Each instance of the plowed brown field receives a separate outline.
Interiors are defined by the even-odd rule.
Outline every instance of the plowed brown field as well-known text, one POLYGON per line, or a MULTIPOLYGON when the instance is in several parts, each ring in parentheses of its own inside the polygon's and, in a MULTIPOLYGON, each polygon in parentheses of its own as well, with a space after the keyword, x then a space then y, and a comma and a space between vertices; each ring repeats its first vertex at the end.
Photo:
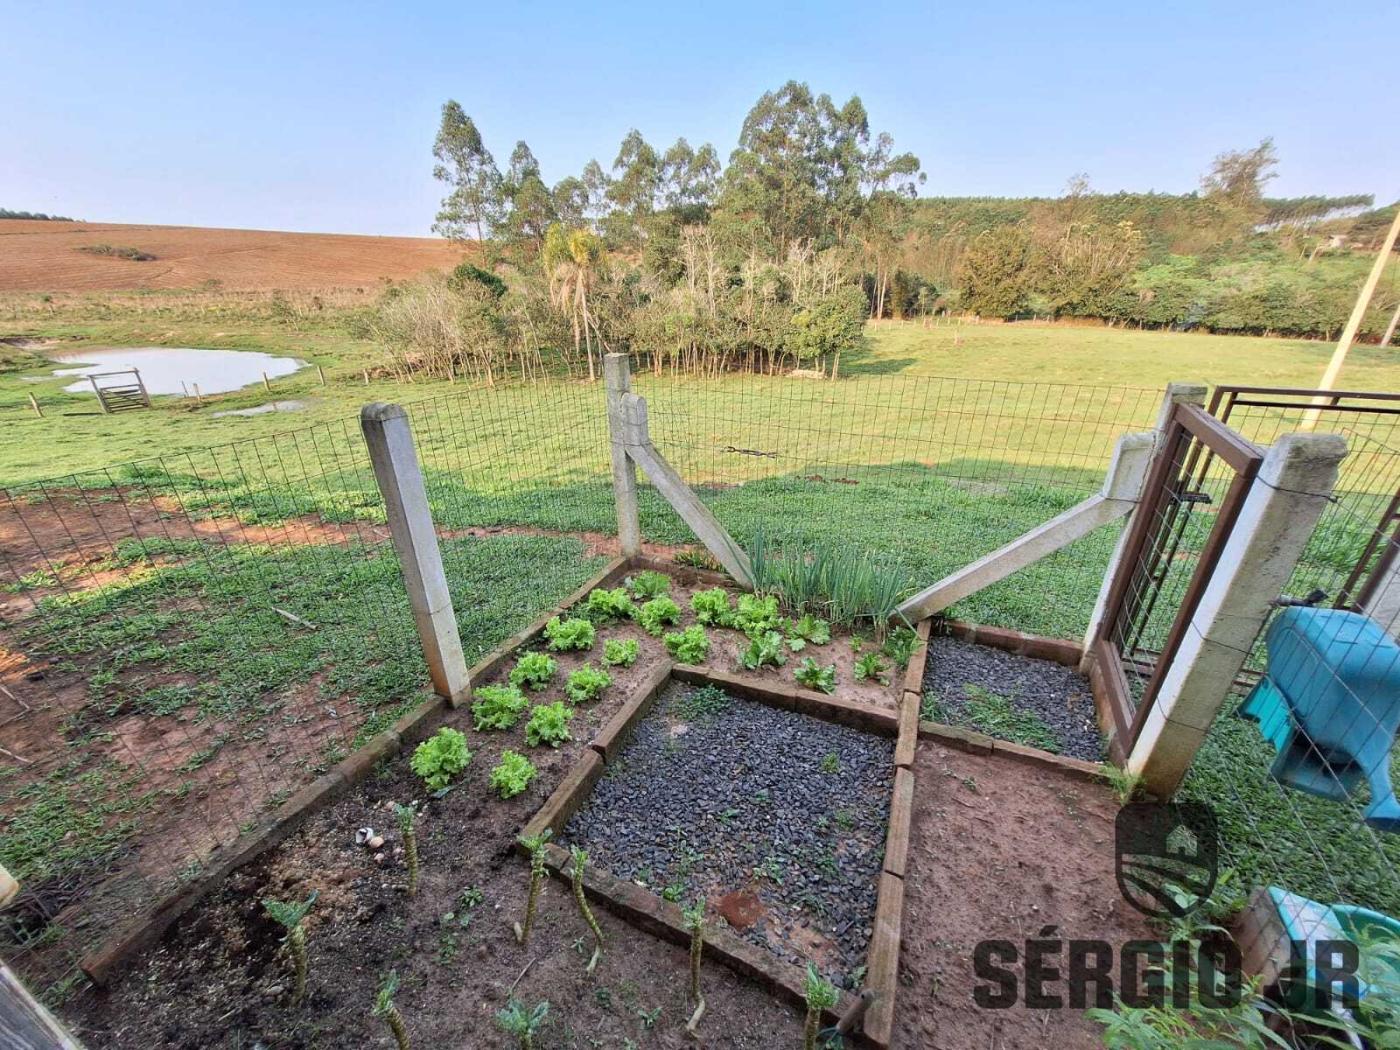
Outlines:
POLYGON ((302 233, 145 225, 17 220, 0 220, 0 291, 107 291, 111 290, 197 288, 212 280, 229 290, 289 290, 373 287, 383 278, 405 279, 428 269, 448 269, 467 254, 462 247, 440 239, 302 233), (95 255, 77 249, 101 244, 135 248, 155 256, 154 260, 138 262, 112 256, 95 255))

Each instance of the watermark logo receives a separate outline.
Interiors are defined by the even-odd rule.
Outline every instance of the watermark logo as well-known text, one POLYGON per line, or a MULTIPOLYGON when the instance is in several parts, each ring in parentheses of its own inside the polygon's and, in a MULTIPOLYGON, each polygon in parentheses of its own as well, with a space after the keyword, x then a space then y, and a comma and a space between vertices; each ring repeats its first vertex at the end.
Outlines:
POLYGON ((1118 887, 1127 902, 1143 914, 1157 918, 1182 918, 1211 896, 1218 876, 1218 840, 1215 816, 1210 807, 1197 803, 1172 803, 1134 802, 1120 808, 1115 825, 1115 870, 1118 887))

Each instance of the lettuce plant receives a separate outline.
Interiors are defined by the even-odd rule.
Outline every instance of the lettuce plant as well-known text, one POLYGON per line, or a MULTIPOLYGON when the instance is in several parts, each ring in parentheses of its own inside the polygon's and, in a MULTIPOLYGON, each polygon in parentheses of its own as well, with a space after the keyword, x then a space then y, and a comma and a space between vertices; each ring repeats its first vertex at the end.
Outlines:
POLYGON ((586 619, 574 618, 563 620, 557 616, 547 622, 544 632, 550 649, 555 651, 590 650, 595 643, 596 631, 594 625, 586 619))
POLYGON ((671 585, 671 579, 663 573, 647 570, 627 579, 623 582, 633 598, 638 601, 643 601, 656 598, 669 593, 671 585))
POLYGON ((854 677, 858 680, 874 680, 882 684, 888 684, 887 665, 883 657, 878 652, 870 652, 862 655, 855 663, 853 669, 854 677))
POLYGON ((516 723, 530 702, 517 686, 488 686, 477 687, 473 692, 474 698, 472 709, 474 728, 478 731, 511 729, 516 723))
POLYGON ((762 597, 752 594, 741 594, 738 599, 737 606, 733 616, 733 626, 740 630, 752 639, 765 632, 777 630, 781 621, 777 596, 771 595, 762 597))
POLYGON ((589 664, 585 664, 572 672, 567 681, 565 691, 568 700, 575 704, 590 702, 597 699, 604 689, 611 685, 613 681, 611 674, 589 664))
POLYGON ((561 700, 548 704, 538 705, 533 708, 531 717, 526 726, 526 741, 529 746, 545 745, 556 748, 565 741, 572 739, 567 725, 574 715, 574 710, 561 700))
POLYGON ((537 690, 543 688, 553 677, 557 666, 554 658, 543 652, 532 652, 521 657, 508 677, 512 685, 521 688, 537 690))
POLYGON ((899 625, 886 635, 881 651, 887 657, 894 661, 901 669, 906 668, 919 642, 918 634, 914 629, 906 625, 899 625))
POLYGON ((666 626, 677 624, 681 615, 680 608, 672 598, 662 596, 652 599, 641 606, 638 613, 638 623, 650 634, 658 637, 662 635, 666 626))
POLYGON ((723 587, 715 587, 707 590, 699 591, 692 595, 690 603, 692 610, 701 624, 719 626, 728 626, 734 617, 729 593, 723 587))
POLYGON ((740 655, 740 662, 745 669, 754 670, 766 665, 779 666, 783 665, 787 659, 783 644, 783 636, 775 630, 770 630, 751 637, 750 646, 740 655))
POLYGON ((496 1024, 507 1033, 517 1037, 521 1050, 533 1050, 533 1038, 549 1012, 549 1001, 543 1001, 528 1009, 517 999, 512 996, 505 1007, 496 1013, 496 1024))
POLYGON ((500 762, 493 768, 490 777, 491 786, 496 789, 502 799, 509 799, 523 792, 538 773, 528 758, 513 750, 502 751, 500 762))
POLYGON ((423 779, 427 788, 432 791, 442 790, 466 768, 473 755, 468 749, 465 735, 456 729, 442 727, 433 735, 418 745, 409 761, 412 771, 423 779))
POLYGON ((824 667, 818 664, 815 658, 809 656, 804 659, 795 671, 795 679, 803 686, 829 694, 835 692, 836 684, 836 671, 835 664, 824 667))
POLYGON ((640 651, 640 646, 638 641, 634 639, 612 639, 605 642, 602 664, 610 666, 630 667, 637 661, 640 651))
POLYGON ((636 608, 624 586, 613 589, 596 588, 589 594, 583 612, 588 619, 599 624, 629 619, 635 615, 636 608))
POLYGON ((815 645, 824 645, 830 642, 831 634, 829 622, 808 612, 792 623, 788 632, 789 637, 799 639, 815 645))
POLYGON ((685 664, 701 664, 709 652, 710 641, 703 627, 697 624, 678 632, 665 633, 663 641, 669 653, 679 662, 685 664))

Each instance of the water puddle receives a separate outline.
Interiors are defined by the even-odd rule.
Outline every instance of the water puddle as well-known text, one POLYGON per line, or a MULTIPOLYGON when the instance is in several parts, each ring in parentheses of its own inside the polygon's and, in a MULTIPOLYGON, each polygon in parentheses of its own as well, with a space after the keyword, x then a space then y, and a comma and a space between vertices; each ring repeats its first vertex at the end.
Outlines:
MULTIPOLYGON (((149 395, 192 393, 196 384, 201 394, 213 394, 233 391, 261 381, 264 373, 271 379, 292 374, 305 364, 299 360, 255 351, 184 348, 116 348, 82 350, 51 355, 55 361, 72 363, 78 366, 54 370, 54 375, 86 377, 90 374, 138 368, 149 395)), ((91 382, 83 378, 63 388, 69 393, 92 392, 91 382)))
POLYGON ((296 400, 286 400, 262 404, 254 407, 235 410, 226 410, 211 413, 211 418, 218 418, 234 416, 241 417, 246 417, 278 412, 293 412, 301 410, 307 406, 307 402, 296 400))

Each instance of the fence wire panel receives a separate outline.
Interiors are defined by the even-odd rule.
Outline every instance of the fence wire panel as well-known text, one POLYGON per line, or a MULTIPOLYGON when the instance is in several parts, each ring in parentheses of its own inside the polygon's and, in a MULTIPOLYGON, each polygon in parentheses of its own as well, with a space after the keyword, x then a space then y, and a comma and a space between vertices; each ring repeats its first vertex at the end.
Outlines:
MULTIPOLYGON (((649 399, 651 433, 657 446, 741 544, 748 544, 760 527, 776 542, 852 544, 886 560, 905 576, 910 590, 925 586, 1015 538, 1099 490, 1116 440, 1124 433, 1151 429, 1161 400, 1160 391, 1120 387, 978 381, 905 375, 861 375, 833 383, 747 375, 710 380, 634 377, 634 388, 649 399)), ((1105 528, 953 608, 955 617, 1071 638, 1085 629, 1118 529, 1105 528)), ((668 544, 692 541, 688 530, 659 506, 643 485, 643 532, 668 544)))
MULTIPOLYGON (((1325 409, 1315 430, 1342 433, 1350 445, 1336 488, 1275 611, 1253 644, 1235 692, 1211 729, 1182 788, 1182 796, 1210 803, 1219 817, 1225 864, 1236 870, 1241 889, 1269 888, 1269 903, 1301 937, 1335 938, 1337 918, 1347 923, 1353 906, 1400 916, 1400 812, 1390 795, 1394 763, 1394 739, 1400 715, 1400 654, 1393 640, 1400 628, 1400 588, 1393 571, 1400 558, 1394 519, 1387 520, 1400 477, 1400 403, 1387 412, 1325 409), (1279 692, 1266 685, 1250 694, 1265 673, 1279 692), (1345 908, 1329 913, 1308 903, 1345 908), (1364 594, 1357 581, 1371 581, 1364 594)), ((1229 424, 1265 445, 1300 428, 1305 408, 1235 404, 1228 411, 1229 424)), ((1246 956, 1267 954, 1268 944, 1245 943, 1246 956)), ((1263 936, 1251 927, 1247 940, 1263 936)))

